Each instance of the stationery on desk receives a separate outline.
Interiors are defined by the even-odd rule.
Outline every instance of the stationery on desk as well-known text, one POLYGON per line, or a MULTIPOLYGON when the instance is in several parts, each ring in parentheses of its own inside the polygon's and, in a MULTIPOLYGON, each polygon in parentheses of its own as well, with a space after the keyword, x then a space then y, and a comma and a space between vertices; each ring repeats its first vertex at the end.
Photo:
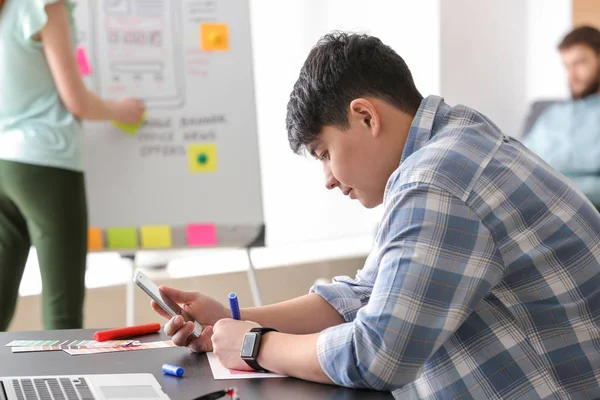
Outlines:
POLYGON ((11 347, 11 352, 16 353, 55 351, 61 350, 73 355, 86 354, 97 354, 97 353, 147 349, 174 346, 168 344, 169 341, 155 342, 151 344, 129 339, 151 333, 159 332, 161 325, 158 323, 151 323, 142 325, 113 329, 95 332, 93 336, 93 340, 14 340, 4 346, 11 347))
POLYGON ((158 323, 149 323, 141 325, 119 328, 100 331, 94 333, 94 340, 101 342, 114 339, 118 339, 129 338, 157 332, 161 330, 161 325, 158 323))
POLYGON ((223 366, 214 354, 211 352, 206 354, 215 380, 245 379, 258 378, 260 379, 265 378, 282 378, 286 376, 273 373, 268 373, 249 371, 245 371, 229 369, 223 366))
MULTIPOLYGON (((223 366, 214 353, 211 352, 206 354, 212 371, 214 379, 218 380, 235 379, 266 378, 275 378, 284 377, 286 376, 273 373, 269 373, 250 371, 246 371, 229 369, 223 366)), ((236 293, 232 292, 228 297, 232 319, 241 320, 241 312, 239 306, 239 302, 236 293)))
MULTIPOLYGON (((171 340, 167 340, 143 343, 132 338, 160 331, 161 327, 160 323, 149 323, 149 324, 104 330, 95 332, 92 340, 16 340, 4 345, 12 348, 13 353, 52 351, 63 351, 71 356, 82 355, 87 355, 167 348, 176 346, 171 340)), ((232 370, 224 367, 215 355, 211 351, 207 356, 214 378, 218 380, 227 379, 272 378, 285 376, 273 373, 265 373, 261 372, 232 370)), ((232 292, 228 296, 232 319, 241 320, 241 314, 237 295, 232 292)), ((180 367, 167 365, 170 375, 181 376, 184 372, 180 367)))
POLYGON ((241 315, 239 305, 238 299, 236 293, 233 292, 228 295, 232 319, 239 320, 241 319, 241 315))
POLYGON ((75 349, 113 348, 132 346, 136 346, 142 344, 138 341, 130 340, 124 340, 100 342, 92 340, 78 340, 74 341, 68 340, 63 341, 59 340, 38 340, 28 341, 30 340, 21 341, 17 340, 6 345, 6 347, 11 347, 11 351, 14 353, 35 352, 55 351, 75 349))
POLYGON ((144 350, 159 349, 163 348, 176 347, 176 346, 170 339, 165 341, 147 342, 136 345, 127 346, 121 347, 98 347, 79 349, 68 349, 62 350, 70 355, 74 356, 81 355, 89 355, 107 353, 122 352, 144 350))

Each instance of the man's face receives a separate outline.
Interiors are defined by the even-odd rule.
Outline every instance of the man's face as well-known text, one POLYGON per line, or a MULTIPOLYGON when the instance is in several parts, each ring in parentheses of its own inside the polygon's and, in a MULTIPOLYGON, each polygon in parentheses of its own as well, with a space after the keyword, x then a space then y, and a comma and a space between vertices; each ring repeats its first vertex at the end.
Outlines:
POLYGON ((587 45, 577 44, 561 51, 561 57, 567 73, 568 82, 571 93, 573 99, 579 99, 584 98, 592 94, 597 93, 600 88, 600 61, 597 53, 587 45))
MULTIPOLYGON (((383 129, 378 128, 379 122, 372 122, 365 114, 351 112, 349 119, 349 128, 344 130, 331 126, 326 126, 322 129, 318 140, 307 148, 313 156, 322 162, 325 178, 326 189, 338 188, 351 199, 357 199, 365 208, 374 208, 382 203, 386 184, 393 171, 397 169, 404 144, 398 142, 397 135, 383 134, 383 129)), ((385 114, 387 110, 383 109, 380 114, 385 114)))

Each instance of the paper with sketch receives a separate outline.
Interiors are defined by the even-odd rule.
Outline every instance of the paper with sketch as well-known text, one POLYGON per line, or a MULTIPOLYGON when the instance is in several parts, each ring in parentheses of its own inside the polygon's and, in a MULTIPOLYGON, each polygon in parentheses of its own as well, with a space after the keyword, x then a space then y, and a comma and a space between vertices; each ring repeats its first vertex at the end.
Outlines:
POLYGON ((162 348, 177 347, 170 339, 165 341, 160 341, 152 342, 140 343, 136 345, 117 347, 95 347, 84 349, 68 349, 62 350, 72 356, 81 355, 100 354, 104 353, 123 352, 142 350, 158 349, 162 348))
POLYGON ((215 380, 245 379, 256 378, 281 378, 286 376, 282 375, 271 373, 266 373, 247 371, 232 370, 224 367, 217 358, 211 351, 210 353, 206 353, 215 380))

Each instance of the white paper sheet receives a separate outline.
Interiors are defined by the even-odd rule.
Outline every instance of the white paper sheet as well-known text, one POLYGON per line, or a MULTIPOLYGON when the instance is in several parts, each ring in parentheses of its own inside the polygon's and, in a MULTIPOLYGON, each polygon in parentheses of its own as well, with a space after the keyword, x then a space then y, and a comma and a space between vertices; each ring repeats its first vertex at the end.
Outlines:
POLYGON ((217 358, 211 351, 210 353, 206 353, 208 358, 209 363, 215 380, 241 379, 266 378, 281 378, 286 376, 282 375, 271 373, 262 373, 258 372, 246 371, 231 370, 224 367, 217 358))

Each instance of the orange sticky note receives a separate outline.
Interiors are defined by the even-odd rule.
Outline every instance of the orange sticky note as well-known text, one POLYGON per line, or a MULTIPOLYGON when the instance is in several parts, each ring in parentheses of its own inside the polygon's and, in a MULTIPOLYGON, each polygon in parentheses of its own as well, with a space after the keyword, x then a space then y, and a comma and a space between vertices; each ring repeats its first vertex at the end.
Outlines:
POLYGON ((93 227, 88 229, 88 250, 99 250, 103 248, 104 246, 103 244, 102 229, 93 227))
POLYGON ((200 36, 201 50, 206 51, 225 51, 229 49, 229 45, 228 28, 227 24, 219 23, 202 23, 200 26, 200 36))

